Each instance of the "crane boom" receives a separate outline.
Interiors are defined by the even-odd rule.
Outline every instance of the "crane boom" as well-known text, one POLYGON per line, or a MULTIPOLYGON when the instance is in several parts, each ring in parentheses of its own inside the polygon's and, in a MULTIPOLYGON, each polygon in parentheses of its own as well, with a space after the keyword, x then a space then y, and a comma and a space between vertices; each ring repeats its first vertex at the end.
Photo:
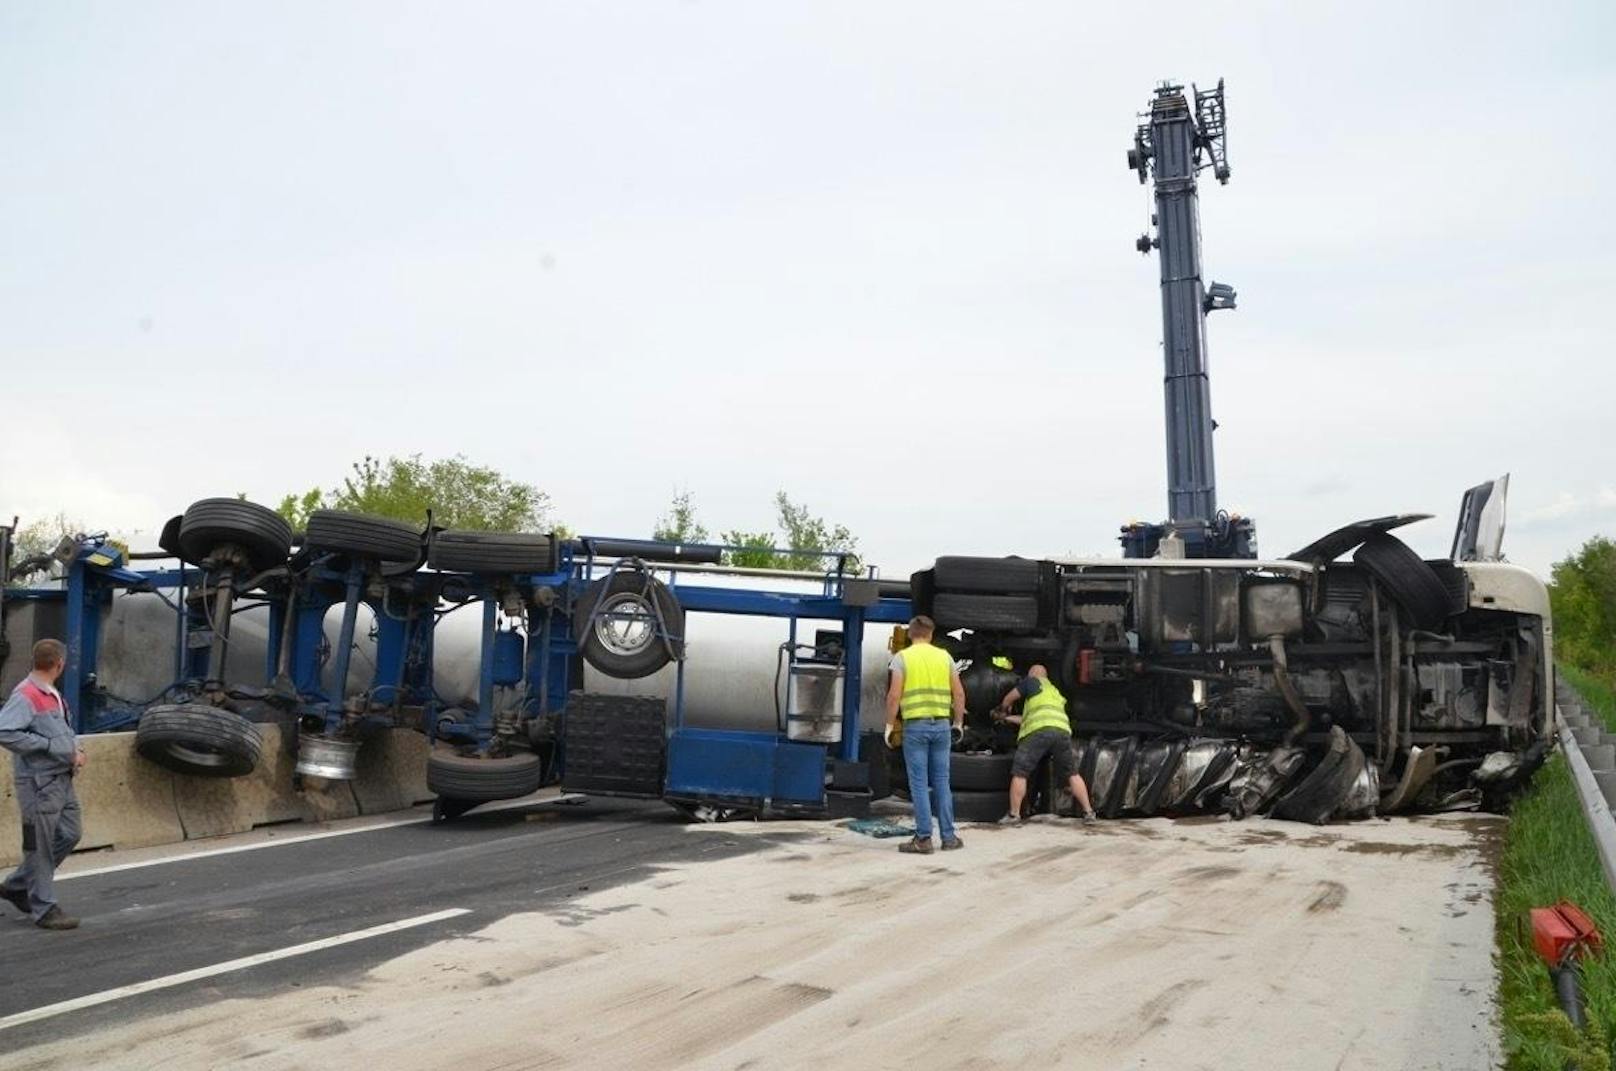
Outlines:
POLYGON ((1135 244, 1141 253, 1159 250, 1163 331, 1165 423, 1169 514, 1165 524, 1124 527, 1122 541, 1129 557, 1155 556, 1164 537, 1177 537, 1189 557, 1255 557, 1255 532, 1249 519, 1232 518, 1218 510, 1205 323, 1207 312, 1235 307, 1235 290, 1226 284, 1203 282, 1197 174, 1209 167, 1221 184, 1229 181, 1223 80, 1213 90, 1184 92, 1184 87, 1167 81, 1159 85, 1127 159, 1142 183, 1153 179, 1155 236, 1142 235, 1135 244))

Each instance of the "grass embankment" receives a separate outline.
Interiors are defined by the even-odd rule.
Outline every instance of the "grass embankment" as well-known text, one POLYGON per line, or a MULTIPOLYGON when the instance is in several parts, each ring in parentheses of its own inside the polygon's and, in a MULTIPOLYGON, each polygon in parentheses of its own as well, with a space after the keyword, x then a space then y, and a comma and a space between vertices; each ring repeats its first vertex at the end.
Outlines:
MULTIPOLYGON (((1569 1066, 1589 1071, 1610 1069, 1608 1034, 1616 1019, 1616 899, 1607 885, 1577 797, 1575 784, 1563 756, 1556 755, 1546 764, 1512 810, 1500 859, 1496 902, 1501 1021, 1508 1068, 1512 1071, 1560 1071, 1569 1066), (1590 1030, 1578 1038, 1560 1013, 1547 969, 1532 947, 1526 912, 1532 907, 1550 905, 1561 900, 1573 901, 1587 911, 1613 946, 1611 952, 1587 965, 1582 978, 1590 1030)), ((1610 685, 1573 670, 1562 669, 1565 679, 1576 687, 1594 713, 1616 731, 1616 693, 1610 685)))

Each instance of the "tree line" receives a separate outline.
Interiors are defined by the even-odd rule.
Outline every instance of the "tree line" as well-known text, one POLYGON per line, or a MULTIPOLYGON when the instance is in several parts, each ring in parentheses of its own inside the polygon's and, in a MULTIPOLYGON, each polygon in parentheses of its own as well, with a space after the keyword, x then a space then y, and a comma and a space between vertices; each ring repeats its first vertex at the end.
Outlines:
POLYGON ((1596 536, 1583 543, 1582 548, 1552 566, 1550 589, 1556 659, 1616 684, 1616 543, 1604 536, 1596 536))

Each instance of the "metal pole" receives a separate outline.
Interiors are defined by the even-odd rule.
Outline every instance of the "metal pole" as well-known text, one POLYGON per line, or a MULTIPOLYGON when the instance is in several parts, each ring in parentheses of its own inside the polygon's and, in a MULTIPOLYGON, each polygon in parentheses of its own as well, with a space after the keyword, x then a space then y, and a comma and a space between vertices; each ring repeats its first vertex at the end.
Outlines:
POLYGON ((234 568, 227 567, 218 575, 214 596, 214 609, 211 623, 213 632, 210 648, 209 677, 204 688, 209 691, 220 691, 226 674, 225 663, 228 651, 230 623, 232 614, 234 591, 234 568))
POLYGON ((334 731, 340 726, 346 697, 346 686, 363 578, 363 566, 356 561, 349 565, 343 615, 334 662, 335 679, 327 709, 326 724, 328 731, 334 731))
POLYGON ((842 737, 840 747, 840 757, 850 762, 858 760, 858 739, 861 716, 862 666, 862 648, 864 632, 864 616, 861 608, 849 608, 844 612, 843 627, 843 657, 844 661, 842 737))
POLYGON ((490 592, 483 600, 483 618, 480 657, 477 727, 480 745, 484 744, 493 727, 494 673, 494 644, 497 621, 498 601, 490 592))
POLYGON ((62 696, 69 710, 74 732, 79 732, 83 729, 82 686, 87 670, 93 672, 94 646, 88 634, 91 624, 89 618, 95 611, 87 605, 88 584, 86 578, 87 568, 81 560, 75 559, 68 568, 66 614, 65 622, 67 654, 66 667, 60 682, 62 696))

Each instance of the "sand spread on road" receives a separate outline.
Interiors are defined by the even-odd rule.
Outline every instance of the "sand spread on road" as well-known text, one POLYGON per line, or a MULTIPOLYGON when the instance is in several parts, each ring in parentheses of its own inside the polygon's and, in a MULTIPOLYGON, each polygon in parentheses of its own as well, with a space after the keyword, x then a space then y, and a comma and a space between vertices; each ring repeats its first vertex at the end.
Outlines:
POLYGON ((688 837, 732 837, 794 833, 792 842, 757 853, 666 868, 643 882, 579 894, 554 911, 510 914, 473 935, 428 945, 338 985, 312 985, 253 1000, 223 1000, 9 1055, 7 1067, 297 1068, 358 1067, 383 1071, 568 1068, 1117 1068, 1466 1069, 1497 1065, 1489 853, 1500 820, 1456 817, 1357 823, 1320 829, 1275 821, 1155 820, 1107 822, 1089 829, 1045 819, 1018 828, 964 827, 965 851, 917 858, 834 825, 801 822, 689 827, 688 837))

